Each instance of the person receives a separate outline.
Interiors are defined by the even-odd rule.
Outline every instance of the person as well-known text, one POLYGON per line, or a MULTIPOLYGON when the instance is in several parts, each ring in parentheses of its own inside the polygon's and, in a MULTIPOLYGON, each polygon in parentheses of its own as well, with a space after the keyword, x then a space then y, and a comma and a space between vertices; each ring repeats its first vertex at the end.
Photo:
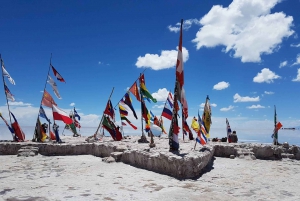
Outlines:
POLYGON ((237 143, 238 142, 238 138, 236 134, 236 131, 233 131, 231 137, 232 144, 233 143, 237 143))
POLYGON ((228 136, 228 143, 232 143, 232 134, 231 132, 228 136))

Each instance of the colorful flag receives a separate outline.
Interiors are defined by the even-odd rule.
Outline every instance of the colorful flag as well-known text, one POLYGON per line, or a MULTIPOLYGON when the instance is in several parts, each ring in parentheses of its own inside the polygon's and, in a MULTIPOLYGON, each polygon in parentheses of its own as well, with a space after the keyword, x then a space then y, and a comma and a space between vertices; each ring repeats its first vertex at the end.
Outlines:
POLYGON ((48 79, 50 80, 46 81, 51 85, 52 88, 54 93, 58 99, 61 99, 61 97, 59 93, 57 88, 57 84, 55 82, 51 77, 52 76, 48 75, 48 79))
POLYGON ((196 118, 195 116, 192 120, 191 126, 193 130, 194 130, 197 134, 200 128, 200 126, 197 119, 196 118))
POLYGON ((120 114, 124 116, 128 116, 128 112, 125 107, 124 107, 120 104, 121 102, 119 104, 119 110, 120 114))
POLYGON ((39 117, 38 116, 37 120, 34 133, 34 137, 36 141, 40 142, 44 142, 46 140, 47 136, 44 130, 40 121, 39 117))
POLYGON ((173 116, 169 132, 169 141, 170 149, 173 150, 178 150, 179 148, 179 143, 178 139, 179 129, 177 117, 177 114, 173 114, 173 116))
POLYGON ((181 90, 184 84, 184 72, 183 63, 182 46, 182 30, 183 20, 181 20, 180 35, 178 48, 178 52, 176 68, 176 78, 180 85, 180 88, 181 90))
POLYGON ((173 109, 173 105, 174 101, 172 95, 172 94, 170 91, 167 98, 167 100, 169 104, 171 109, 173 109))
POLYGON ((51 95, 45 90, 44 90, 42 102, 42 105, 52 108, 52 105, 58 106, 57 105, 51 95))
POLYGON ((198 110, 198 124, 200 125, 201 129, 199 129, 199 132, 198 130, 196 141, 200 143, 202 145, 203 145, 207 144, 206 129, 204 128, 204 124, 200 117, 199 112, 198 110))
POLYGON ((141 101, 140 96, 138 89, 137 82, 135 82, 131 87, 129 90, 136 98, 138 101, 141 101))
POLYGON ((74 118, 74 125, 78 128, 80 129, 81 127, 80 123, 74 118))
POLYGON ((205 136, 208 138, 209 138, 209 134, 211 123, 212 123, 211 118, 211 108, 209 103, 209 99, 210 100, 208 96, 207 95, 206 102, 204 108, 203 114, 202 117, 202 121, 204 122, 204 126, 206 130, 207 135, 205 136))
POLYGON ((48 119, 44 110, 42 106, 40 106, 39 115, 41 117, 46 119, 46 121, 47 121, 51 124, 50 120, 48 119))
POLYGON ((146 124, 150 124, 150 120, 151 118, 147 108, 144 102, 142 100, 142 115, 145 120, 146 124))
POLYGON ((17 141, 25 141, 25 135, 20 126, 19 125, 17 120, 12 112, 9 113, 12 115, 12 116, 14 120, 14 121, 11 125, 14 131, 15 135, 17 141))
POLYGON ((15 85, 15 82, 8 72, 6 70, 4 66, 4 62, 2 60, 2 64, 3 76, 6 76, 10 82, 11 84, 15 85))
POLYGON ((191 131, 189 126, 188 125, 185 118, 184 120, 183 118, 184 123, 183 121, 183 130, 185 133, 186 136, 188 132, 189 136, 189 139, 192 140, 194 139, 192 131, 191 131))
POLYGON ((165 105, 163 111, 162 112, 162 116, 170 120, 172 120, 172 111, 166 106, 168 105, 165 105))
POLYGON ((52 105, 53 117, 54 120, 60 120, 64 122, 66 124, 72 124, 73 122, 73 121, 66 112, 59 108, 55 105, 52 105))
POLYGON ((109 115, 113 120, 115 119, 115 115, 114 110, 112 105, 111 100, 108 100, 104 113, 105 114, 109 115))
POLYGON ((56 69, 51 65, 54 75, 57 79, 58 80, 62 82, 65 82, 66 83, 62 76, 58 73, 56 69))
POLYGON ((75 106, 74 109, 74 117, 77 117, 80 122, 80 118, 81 118, 75 109, 75 106))
POLYGON ((228 119, 226 117, 226 123, 227 127, 226 128, 227 134, 227 138, 229 138, 229 134, 230 135, 232 131, 230 126, 229 123, 228 119))
POLYGON ((7 126, 11 133, 14 134, 14 132, 13 127, 12 129, 4 118, 0 112, 0 116, 4 122, 7 126))
MULTIPOLYGON (((130 122, 127 118, 128 117, 126 117, 121 114, 121 120, 127 121, 128 124, 135 130, 137 130, 137 127, 130 122)), ((122 124, 123 126, 123 121, 122 124)), ((124 124, 126 125, 125 122, 124 124)))
POLYGON ((126 93, 122 99, 121 101, 122 101, 131 109, 133 113, 135 118, 138 119, 135 111, 132 105, 131 99, 129 93, 126 93))
POLYGON ((150 99, 155 103, 158 101, 154 98, 152 96, 148 90, 147 89, 144 83, 141 83, 140 86, 142 88, 140 88, 142 95, 150 99))
POLYGON ((4 86, 4 87, 7 99, 13 102, 14 101, 16 100, 14 98, 10 91, 6 85, 5 83, 4 86))
POLYGON ((163 121, 162 116, 159 121, 160 127, 161 128, 163 133, 166 134, 168 133, 166 132, 163 124, 163 121))

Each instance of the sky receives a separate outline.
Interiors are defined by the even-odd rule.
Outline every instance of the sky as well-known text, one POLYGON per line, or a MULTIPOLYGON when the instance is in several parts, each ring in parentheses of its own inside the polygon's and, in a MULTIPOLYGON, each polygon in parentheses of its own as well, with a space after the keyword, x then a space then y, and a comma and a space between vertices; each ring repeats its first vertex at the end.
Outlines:
MULTIPOLYGON (((5 82, 16 100, 8 104, 21 126, 35 126, 44 87, 51 94, 58 106, 68 113, 75 107, 81 118, 81 127, 97 127, 108 99, 113 88, 111 99, 113 105, 117 105, 128 89, 138 78, 140 73, 144 72, 147 90, 159 101, 145 104, 155 115, 160 116, 169 91, 174 92, 175 76, 180 20, 184 19, 183 30, 183 50, 186 97, 189 109, 188 124, 198 112, 202 114, 206 96, 209 95, 212 113, 211 137, 221 137, 226 135, 226 119, 241 138, 272 141, 270 136, 274 127, 274 106, 276 106, 277 118, 285 127, 300 127, 299 91, 300 87, 300 0, 199 0, 181 1, 176 0, 156 1, 94 1, 43 1, 14 1, 2 1, 0 20, 0 52, 7 71, 14 80, 16 85, 10 84, 5 76, 5 82), (50 85, 46 83, 50 61, 67 83, 55 80, 62 99, 58 99, 53 92, 50 85)), ((131 95, 134 107, 140 118, 136 121, 131 113, 128 118, 139 128, 135 131, 129 127, 124 128, 125 133, 141 134, 140 103, 131 95)), ((5 92, 0 94, 0 110, 4 118, 9 121, 5 92)), ((286 133, 294 140, 300 140, 299 133, 286 133)), ((52 118, 51 108, 44 107, 49 118, 52 118)), ((165 128, 169 129, 170 121, 165 119, 165 128)), ((117 109, 116 122, 120 123, 117 109)), ((53 71, 48 74, 54 79, 53 71)))

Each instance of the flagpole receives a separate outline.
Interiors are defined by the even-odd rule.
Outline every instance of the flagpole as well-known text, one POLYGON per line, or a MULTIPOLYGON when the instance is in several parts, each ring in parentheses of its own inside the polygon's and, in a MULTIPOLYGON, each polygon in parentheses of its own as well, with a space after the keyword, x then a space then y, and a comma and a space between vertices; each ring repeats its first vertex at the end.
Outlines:
MULTIPOLYGON (((138 79, 139 81, 139 77, 140 78, 143 73, 144 75, 145 70, 146 72, 146 67, 143 72, 139 74, 141 75, 135 80, 131 86, 130 88, 129 86, 129 90, 127 90, 125 94, 129 92, 131 87, 135 84, 138 79)), ((119 103, 122 99, 116 104, 117 105, 113 108, 116 110, 116 106, 117 107, 119 103)))
MULTIPOLYGON (((99 130, 99 129, 102 124, 104 116, 104 112, 103 110, 103 114, 97 129, 96 132, 97 134, 99 130)), ((110 100, 114 90, 114 87, 113 87, 109 97, 108 100, 109 101, 110 100)))

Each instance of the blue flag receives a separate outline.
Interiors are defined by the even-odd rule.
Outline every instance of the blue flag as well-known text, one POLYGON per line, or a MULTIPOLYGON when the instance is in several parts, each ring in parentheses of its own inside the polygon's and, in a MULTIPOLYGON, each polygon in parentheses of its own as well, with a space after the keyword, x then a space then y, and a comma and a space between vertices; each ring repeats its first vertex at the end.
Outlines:
POLYGON ((80 122, 80 117, 75 109, 75 106, 74 108, 74 116, 77 117, 80 122))
POLYGON ((40 106, 39 115, 41 117, 46 119, 46 121, 47 121, 51 124, 50 120, 48 119, 44 110, 42 106, 40 106))

